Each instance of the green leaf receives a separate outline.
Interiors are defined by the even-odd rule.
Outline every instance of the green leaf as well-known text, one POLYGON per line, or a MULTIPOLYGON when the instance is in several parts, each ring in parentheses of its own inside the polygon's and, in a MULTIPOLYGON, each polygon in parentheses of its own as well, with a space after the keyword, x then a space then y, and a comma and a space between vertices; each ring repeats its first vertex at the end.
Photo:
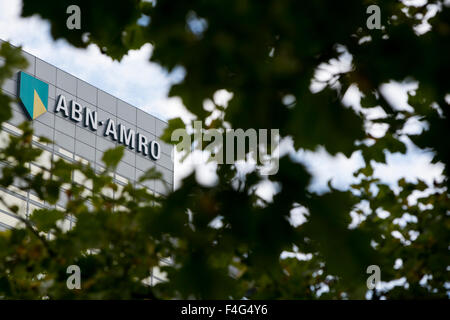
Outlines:
POLYGON ((106 150, 103 155, 101 160, 105 163, 106 167, 112 169, 116 168, 118 164, 122 158, 124 153, 124 146, 118 146, 118 147, 111 149, 106 150))
POLYGON ((180 129, 185 129, 185 125, 181 118, 174 118, 169 120, 168 125, 165 129, 160 139, 167 143, 173 144, 177 143, 176 141, 172 141, 172 134, 175 130, 180 129))
POLYGON ((44 209, 40 209, 34 211, 30 217, 30 221, 34 223, 36 227, 39 231, 47 232, 52 229, 56 228, 56 222, 64 218, 66 213, 56 210, 44 209))
POLYGON ((141 182, 143 182, 149 180, 158 180, 162 179, 162 175, 161 172, 157 171, 158 170, 154 167, 148 170, 142 175, 141 176, 138 181, 141 182))

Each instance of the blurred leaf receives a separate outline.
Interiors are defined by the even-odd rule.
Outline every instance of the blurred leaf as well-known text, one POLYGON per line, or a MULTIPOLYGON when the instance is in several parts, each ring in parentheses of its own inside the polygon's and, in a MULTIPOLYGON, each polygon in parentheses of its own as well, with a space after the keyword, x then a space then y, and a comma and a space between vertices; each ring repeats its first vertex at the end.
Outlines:
POLYGON ((102 160, 105 164, 107 168, 116 168, 123 156, 124 152, 124 147, 122 146, 118 146, 118 147, 111 149, 106 150, 102 156, 102 160))

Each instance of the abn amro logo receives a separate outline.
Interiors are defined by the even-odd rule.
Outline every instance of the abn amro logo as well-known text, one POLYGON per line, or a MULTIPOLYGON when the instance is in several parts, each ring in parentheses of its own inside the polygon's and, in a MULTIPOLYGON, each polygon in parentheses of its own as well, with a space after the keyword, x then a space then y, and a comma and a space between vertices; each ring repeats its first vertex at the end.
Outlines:
POLYGON ((19 95, 20 99, 28 114, 31 119, 35 119, 47 111, 48 107, 48 84, 24 72, 20 72, 19 77, 19 95))

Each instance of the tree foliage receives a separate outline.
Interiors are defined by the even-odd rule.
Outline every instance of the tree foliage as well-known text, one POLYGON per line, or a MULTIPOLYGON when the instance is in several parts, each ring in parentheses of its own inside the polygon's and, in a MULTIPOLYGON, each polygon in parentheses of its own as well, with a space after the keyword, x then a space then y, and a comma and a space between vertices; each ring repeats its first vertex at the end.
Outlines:
MULTIPOLYGON (((170 96, 180 96, 184 104, 207 127, 223 128, 227 122, 234 128, 279 128, 282 137, 292 137, 295 149, 315 150, 321 145, 331 154, 361 152, 366 166, 355 173, 359 180, 348 191, 336 190, 330 183, 328 192, 318 194, 310 191, 311 175, 303 165, 287 155, 280 159, 279 172, 268 179, 280 187, 270 203, 259 197, 255 187, 265 179, 254 170, 237 180, 237 168, 229 165, 217 165, 218 184, 209 188, 199 184, 193 174, 184 179, 181 187, 163 198, 157 198, 144 189, 130 185, 119 191, 108 174, 117 165, 122 151, 118 149, 105 154, 106 172, 98 174, 84 164, 53 163, 49 179, 42 174, 31 175, 27 165, 40 153, 33 145, 31 128, 24 124, 22 137, 12 137, 9 146, 1 150, 1 159, 12 163, 3 169, 0 183, 5 189, 16 179, 22 179, 24 190, 32 190, 52 204, 56 203, 61 185, 68 184, 69 201, 64 213, 54 209, 36 210, 22 228, 0 233, 0 296, 8 298, 258 298, 385 298, 447 297, 449 259, 448 250, 450 222, 448 215, 449 121, 450 28, 449 9, 442 1, 429 1, 418 7, 409 6, 400 1, 287 1, 220 0, 168 1, 41 1, 24 0, 22 16, 37 14, 50 21, 52 37, 65 39, 79 48, 95 43, 107 55, 118 61, 129 51, 150 42, 155 48, 150 59, 170 71, 179 65, 187 71, 184 80, 170 89, 170 96), (373 164, 386 162, 386 153, 405 153, 408 139, 422 149, 434 152, 434 162, 444 163, 444 179, 429 186, 422 181, 398 181, 396 186, 386 184, 373 177, 373 164), (403 111, 386 98, 381 87, 392 81, 419 84, 407 99, 412 110, 403 111), (403 279, 404 285, 371 290, 366 287, 366 267, 380 265, 383 281, 403 279), (226 108, 215 105, 224 115, 211 123, 205 120, 214 114, 203 104, 223 88, 234 94, 226 108), (312 83, 318 83, 317 70, 342 60, 344 53, 351 55, 351 67, 332 74, 318 90, 312 90, 312 83), (161 258, 171 256, 174 264, 161 268, 167 273, 168 281, 149 288, 143 282, 161 258), (65 26, 65 8, 75 2, 82 10, 82 30, 68 30, 65 26), (366 28, 366 9, 371 3, 381 6, 383 29, 374 31, 366 28), (73 263, 82 269, 82 290, 66 289, 66 267, 73 263), (357 88, 362 95, 360 110, 344 106, 343 98, 350 88, 357 88), (441 9, 428 22, 432 30, 424 33, 416 31, 433 4, 441 9), (70 180, 70 172, 79 170, 93 186, 92 192, 70 180), (412 118, 427 123, 427 129, 410 135, 403 129, 412 118), (77 218, 74 229, 64 231, 58 222, 69 213, 77 218), (292 210, 305 210, 306 221, 298 226, 291 222, 292 210), (382 123, 387 129, 383 136, 375 138, 367 127, 382 123), (368 119, 365 111, 378 106, 383 109, 385 117, 368 119), (116 198, 107 197, 102 190, 118 190, 116 198), (140 23, 142 15, 150 17, 148 25, 140 23), (281 258, 282 252, 292 252, 289 258, 281 258), (86 198, 92 202, 92 208, 85 205, 86 198), (286 106, 287 96, 295 98, 286 106)), ((11 76, 12 69, 24 65, 15 50, 3 45, 0 53, 7 60, 0 68, 0 81, 11 76)), ((7 97, 1 95, 1 122, 10 116, 7 97)), ((186 124, 175 118, 164 135, 167 140, 172 130, 186 124)), ((147 172, 146 179, 160 179, 159 174, 147 172)))

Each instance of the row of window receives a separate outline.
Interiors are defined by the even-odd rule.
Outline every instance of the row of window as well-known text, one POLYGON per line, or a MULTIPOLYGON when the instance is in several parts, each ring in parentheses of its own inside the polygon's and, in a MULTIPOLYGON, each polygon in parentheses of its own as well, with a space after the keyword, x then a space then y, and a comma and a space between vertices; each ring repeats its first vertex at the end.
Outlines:
MULTIPOLYGON (((12 228, 20 226, 20 220, 16 218, 16 214, 23 218, 27 218, 34 210, 44 208, 43 202, 38 198, 30 193, 28 198, 33 201, 27 201, 27 193, 14 186, 8 186, 8 192, 0 189, 0 195, 4 201, 0 201, 0 224, 7 228, 12 228), (10 209, 15 206, 18 209, 16 213, 10 209), (34 201, 39 202, 42 206, 33 203, 34 201)), ((64 224, 63 229, 66 230, 71 227, 73 222, 70 216, 64 224)), ((63 211, 65 209, 60 206, 56 206, 56 209, 63 211)))
MULTIPOLYGON (((58 146, 55 146, 54 154, 41 146, 49 147, 47 143, 40 142, 38 136, 33 136, 33 140, 35 144, 40 145, 42 152, 41 154, 34 163, 30 164, 30 169, 32 174, 37 174, 42 172, 44 174, 44 178, 49 178, 50 174, 45 170, 50 170, 52 163, 52 159, 55 163, 59 158, 68 161, 75 161, 80 162, 86 165, 90 165, 90 161, 58 146)), ((76 170, 72 178, 75 183, 81 184, 92 190, 92 181, 86 180, 83 174, 76 170)), ((119 186, 126 185, 131 181, 117 173, 110 172, 109 174, 119 186)), ((0 131, 0 148, 7 146, 9 134, 5 131, 0 131)), ((14 134, 21 135, 22 130, 8 123, 3 123, 3 128, 4 128, 10 131, 14 134)), ((111 190, 106 192, 105 196, 113 197, 111 190)), ((104 167, 99 167, 100 170, 104 170, 104 167)), ((153 194, 159 195, 149 190, 153 194)))

